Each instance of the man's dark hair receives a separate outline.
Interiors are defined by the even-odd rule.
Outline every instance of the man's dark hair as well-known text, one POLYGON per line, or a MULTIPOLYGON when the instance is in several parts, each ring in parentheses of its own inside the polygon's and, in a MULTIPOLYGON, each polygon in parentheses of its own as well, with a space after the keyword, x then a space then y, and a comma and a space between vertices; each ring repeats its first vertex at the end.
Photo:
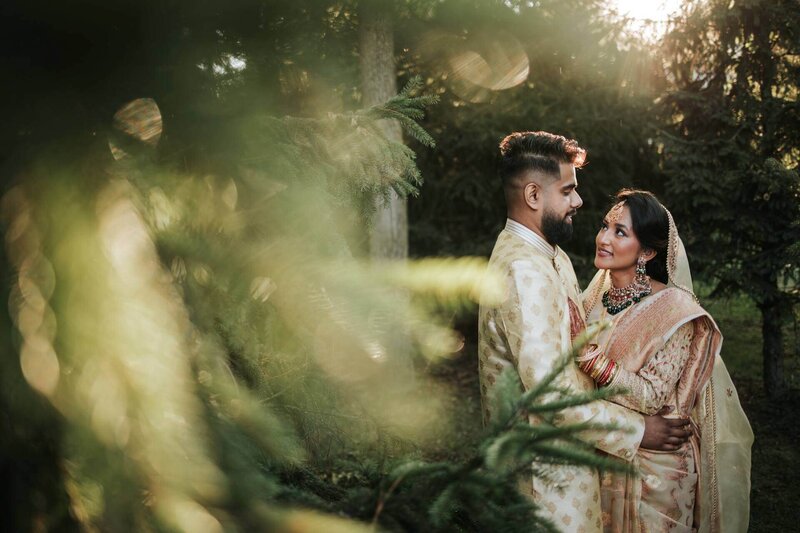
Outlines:
POLYGON ((557 177, 559 173, 559 164, 564 163, 570 163, 579 168, 584 164, 586 152, 576 141, 557 135, 542 131, 536 132, 515 132, 505 137, 500 144, 501 161, 499 168, 499 173, 504 185, 510 185, 514 179, 529 171, 537 171, 557 177))
POLYGON ((648 191, 629 189, 623 189, 616 194, 616 202, 623 202, 629 209, 634 233, 643 247, 651 249, 657 252, 656 256, 647 263, 646 270, 648 275, 652 278, 666 284, 668 280, 666 261, 667 257, 669 234, 669 219, 666 211, 655 195, 648 191))

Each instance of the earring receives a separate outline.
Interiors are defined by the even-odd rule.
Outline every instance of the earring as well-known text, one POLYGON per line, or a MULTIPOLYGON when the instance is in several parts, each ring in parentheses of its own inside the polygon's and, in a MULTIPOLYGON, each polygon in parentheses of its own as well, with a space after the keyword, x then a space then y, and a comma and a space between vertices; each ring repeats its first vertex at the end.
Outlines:
POLYGON ((637 261, 637 265, 636 272, 638 274, 642 274, 646 273, 646 261, 644 257, 644 255, 640 255, 637 261))
POLYGON ((638 284, 642 286, 649 285, 649 278, 646 272, 646 261, 643 255, 640 255, 637 261, 636 270, 636 275, 635 279, 638 284))

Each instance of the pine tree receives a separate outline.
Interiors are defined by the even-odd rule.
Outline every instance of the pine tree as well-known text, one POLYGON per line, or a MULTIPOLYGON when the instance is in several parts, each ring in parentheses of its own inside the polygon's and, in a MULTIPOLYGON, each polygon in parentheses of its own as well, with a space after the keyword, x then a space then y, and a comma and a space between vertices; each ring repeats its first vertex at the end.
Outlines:
POLYGON ((800 182, 797 174, 799 137, 797 103, 798 65, 791 52, 800 44, 795 28, 800 19, 798 2, 757 1, 689 3, 665 41, 664 55, 671 87, 661 104, 667 126, 661 135, 670 199, 697 269, 713 280, 719 293, 741 292, 752 298, 762 315, 764 385, 769 396, 779 396, 785 387, 783 372, 784 342, 782 328, 791 318, 797 299, 796 285, 800 276, 793 248, 800 237, 800 182))

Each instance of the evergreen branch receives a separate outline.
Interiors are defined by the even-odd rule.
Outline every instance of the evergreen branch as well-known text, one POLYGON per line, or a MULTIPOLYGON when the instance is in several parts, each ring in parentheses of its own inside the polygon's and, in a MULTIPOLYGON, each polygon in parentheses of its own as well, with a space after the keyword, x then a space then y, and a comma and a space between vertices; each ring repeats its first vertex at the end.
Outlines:
MULTIPOLYGON (((537 465, 572 465, 632 473, 631 466, 614 458, 598 455, 593 445, 579 437, 586 432, 619 431, 618 425, 586 422, 555 425, 552 420, 563 409, 587 404, 610 394, 607 390, 576 394, 563 386, 555 386, 559 376, 572 361, 576 352, 604 326, 590 328, 575 344, 574 349, 561 358, 555 368, 534 388, 524 393, 518 375, 512 371, 502 373, 494 388, 494 422, 488 435, 475 453, 456 468, 448 467, 447 463, 433 463, 415 462, 402 465, 393 471, 387 478, 391 483, 388 491, 382 492, 379 500, 380 510, 385 510, 389 496, 407 498, 406 480, 417 479, 415 490, 425 492, 428 503, 428 514, 435 528, 443 528, 463 513, 485 517, 482 512, 469 504, 475 498, 488 498, 486 492, 505 487, 505 494, 514 493, 517 477, 524 472, 531 472, 549 481, 549 472, 537 465), (534 413, 545 420, 535 424, 529 423, 527 414, 534 413), (552 397, 543 402, 545 396, 552 397)), ((536 526, 543 530, 551 530, 553 525, 536 515, 536 526)), ((535 512, 529 502, 525 508, 530 514, 535 512)))
POLYGON ((429 147, 435 147, 435 140, 416 122, 424 117, 424 109, 439 102, 438 95, 411 96, 412 92, 422 87, 422 79, 418 76, 411 79, 398 94, 382 104, 374 106, 362 112, 362 116, 373 120, 382 119, 395 119, 406 132, 423 145, 429 147))
POLYGON ((371 522, 373 526, 377 524, 379 517, 383 510, 386 500, 388 500, 403 480, 404 476, 401 475, 396 478, 385 493, 382 493, 378 500, 371 522))
POLYGON ((584 332, 575 339, 571 350, 564 354, 558 359, 553 369, 538 383, 523 395, 522 400, 526 405, 531 405, 534 399, 542 396, 568 366, 573 363, 575 357, 591 339, 594 339, 600 332, 609 327, 609 323, 601 323, 588 326, 584 332))
POLYGON ((540 463, 559 465, 573 465, 590 466, 603 469, 610 469, 629 472, 635 475, 636 471, 632 466, 617 460, 608 461, 609 459, 599 455, 594 450, 588 451, 573 447, 559 446, 547 443, 536 443, 531 445, 531 450, 537 453, 536 457, 536 461, 540 463))
MULTIPOLYGON (((543 404, 527 404, 526 409, 527 413, 547 413, 555 411, 560 411, 566 408, 582 405, 598 400, 607 398, 613 395, 611 390, 599 389, 594 391, 574 395, 567 398, 563 398, 543 404)), ((533 398, 531 403, 537 399, 533 398)))

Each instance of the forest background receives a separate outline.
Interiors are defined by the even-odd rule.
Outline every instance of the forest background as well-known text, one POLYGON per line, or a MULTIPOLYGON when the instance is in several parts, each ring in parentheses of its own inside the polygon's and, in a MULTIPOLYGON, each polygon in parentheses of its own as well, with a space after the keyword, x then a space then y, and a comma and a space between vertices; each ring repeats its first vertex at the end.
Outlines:
POLYGON ((689 250, 697 290, 726 335, 723 353, 755 431, 751 531, 787 531, 795 525, 799 379, 797 308, 800 242, 798 79, 800 75, 800 6, 792 0, 686 1, 672 16, 647 22, 625 19, 616 3, 597 0, 336 2, 243 0, 234 2, 5 2, 2 7, 3 118, 3 296, 9 303, 2 335, 2 460, 5 521, 16 530, 354 530, 376 526, 392 530, 548 530, 527 502, 512 497, 515 475, 530 453, 551 453, 555 461, 593 461, 578 449, 572 455, 547 448, 549 436, 535 435, 536 448, 512 445, 525 435, 510 413, 508 427, 480 428, 475 346, 476 294, 494 290, 481 271, 506 216, 495 170, 498 142, 512 130, 547 130, 577 139, 589 151, 589 163, 578 175, 584 205, 576 220, 576 238, 566 246, 582 282, 591 275, 595 227, 619 187, 653 190, 672 211, 689 250))

